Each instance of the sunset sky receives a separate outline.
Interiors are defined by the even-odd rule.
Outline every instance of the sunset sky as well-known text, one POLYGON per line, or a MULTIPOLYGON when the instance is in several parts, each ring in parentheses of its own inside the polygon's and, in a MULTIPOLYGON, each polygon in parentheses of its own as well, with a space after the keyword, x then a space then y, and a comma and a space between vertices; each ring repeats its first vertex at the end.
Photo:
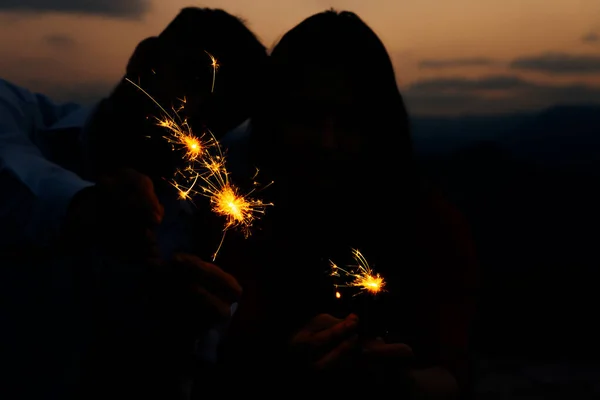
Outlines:
POLYGON ((138 42, 146 37, 158 34, 182 7, 203 6, 223 9, 244 18, 267 47, 271 47, 282 34, 311 14, 333 7, 356 12, 380 35, 392 57, 396 68, 398 82, 412 114, 492 113, 536 109, 560 103, 600 103, 600 0, 396 0, 225 0, 204 2, 143 0, 0 0, 0 77, 59 99, 90 102, 106 94, 123 74, 127 60, 138 42))

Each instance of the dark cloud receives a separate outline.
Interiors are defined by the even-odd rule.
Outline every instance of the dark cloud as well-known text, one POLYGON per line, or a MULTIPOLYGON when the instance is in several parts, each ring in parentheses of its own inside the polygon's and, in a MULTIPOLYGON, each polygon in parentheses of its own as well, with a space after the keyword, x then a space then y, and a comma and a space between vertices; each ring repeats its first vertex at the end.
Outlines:
POLYGON ((74 38, 70 36, 62 34, 51 34, 44 37, 43 39, 46 43, 52 47, 59 49, 66 49, 74 47, 77 44, 74 38))
POLYGON ((585 43, 596 43, 600 42, 600 35, 595 32, 591 32, 582 37, 582 41, 585 43))
POLYGON ((513 60, 510 65, 511 69, 529 70, 543 72, 549 74, 559 75, 572 74, 600 74, 600 56, 588 55, 574 55, 562 53, 547 53, 542 55, 522 57, 513 60))
POLYGON ((462 77, 450 78, 440 78, 420 81, 408 86, 402 92, 411 113, 422 115, 481 114, 491 114, 541 109, 559 104, 600 104, 600 88, 583 84, 559 85, 540 84, 512 76, 491 76, 478 79, 471 79, 462 77))
POLYGON ((477 57, 472 58, 444 59, 435 59, 423 60, 419 62, 419 68, 428 69, 440 69, 447 68, 468 67, 487 66, 491 66, 497 64, 497 61, 489 58, 477 57))
POLYGON ((0 0, 0 10, 5 11, 30 12, 38 13, 49 12, 75 13, 92 14, 122 18, 139 18, 145 14, 150 8, 150 0, 0 0))

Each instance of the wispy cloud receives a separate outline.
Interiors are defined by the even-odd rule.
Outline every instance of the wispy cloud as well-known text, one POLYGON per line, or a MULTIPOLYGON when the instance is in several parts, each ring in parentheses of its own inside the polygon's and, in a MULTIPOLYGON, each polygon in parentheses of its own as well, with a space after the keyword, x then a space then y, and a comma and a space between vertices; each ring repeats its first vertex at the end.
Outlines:
POLYGON ((76 40, 72 37, 68 35, 62 34, 52 34, 48 35, 43 38, 44 42, 50 46, 57 49, 68 49, 73 48, 76 44, 76 40))
POLYGON ((415 114, 424 115, 483 114, 491 114, 541 109, 547 107, 560 104, 600 104, 600 87, 583 84, 557 85, 543 84, 523 79, 517 76, 490 76, 474 79, 465 77, 441 78, 422 80, 410 85, 402 91, 410 111, 415 114))
POLYGON ((497 61, 489 58, 481 57, 475 57, 471 58, 442 59, 427 59, 419 61, 419 68, 426 69, 437 69, 454 68, 471 67, 490 66, 498 64, 497 61))
POLYGON ((455 92, 456 91, 464 92, 479 91, 492 91, 518 89, 526 87, 532 84, 516 76, 508 75, 494 75, 476 79, 461 77, 440 78, 421 80, 416 82, 409 86, 410 90, 455 92))
POLYGON ((44 0, 0 0, 0 11, 11 11, 33 13, 45 13, 50 12, 71 13, 94 14, 119 18, 139 18, 145 14, 150 8, 150 0, 44 0))
POLYGON ((585 43, 596 44, 596 43, 600 43, 600 36, 598 33, 594 32, 590 32, 582 37, 582 41, 585 43))
POLYGON ((576 55, 564 53, 545 53, 545 54, 521 57, 514 60, 510 63, 510 68, 517 70, 526 70, 543 72, 549 74, 559 75, 574 74, 600 74, 600 56, 590 55, 576 55))

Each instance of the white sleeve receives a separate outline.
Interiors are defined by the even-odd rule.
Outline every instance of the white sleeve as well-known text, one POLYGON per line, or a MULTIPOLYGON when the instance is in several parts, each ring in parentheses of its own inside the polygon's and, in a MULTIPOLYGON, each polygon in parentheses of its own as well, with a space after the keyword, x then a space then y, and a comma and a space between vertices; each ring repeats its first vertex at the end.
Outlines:
POLYGON ((35 94, 0 79, 0 239, 3 245, 21 244, 26 243, 49 244, 56 238, 69 203, 75 193, 92 184, 82 179, 77 175, 47 160, 35 143, 35 136, 37 132, 50 126, 79 107, 73 104, 56 105, 43 95, 35 94))

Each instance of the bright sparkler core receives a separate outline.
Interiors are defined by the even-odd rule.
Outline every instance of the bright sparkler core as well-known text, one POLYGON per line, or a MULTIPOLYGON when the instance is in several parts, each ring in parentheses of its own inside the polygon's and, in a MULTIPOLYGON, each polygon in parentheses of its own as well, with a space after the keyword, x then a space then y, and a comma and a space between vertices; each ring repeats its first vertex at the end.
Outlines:
MULTIPOLYGON (((157 118, 157 125, 168 130, 169 135, 163 136, 165 140, 172 145, 173 150, 182 150, 184 154, 183 158, 189 162, 194 162, 199 161, 206 151, 215 145, 215 140, 212 138, 203 141, 204 135, 198 137, 193 133, 185 120, 178 124, 175 119, 168 115, 161 118, 157 118)), ((173 108, 174 113, 178 112, 173 108)), ((184 104, 185 100, 182 101, 184 104)))
MULTIPOLYGON (((366 292, 375 295, 383 291, 386 283, 384 279, 379 274, 374 272, 366 259, 359 250, 352 249, 353 258, 357 263, 354 265, 349 265, 344 268, 340 267, 332 261, 330 261, 331 271, 331 276, 341 278, 343 282, 335 285, 336 288, 341 287, 351 287, 358 288, 359 292, 353 295, 355 296, 361 293, 366 292)), ((336 291, 336 298, 341 298, 341 293, 336 291)))
POLYGON ((226 184, 210 196, 213 207, 213 212, 226 218, 225 230, 237 227, 241 227, 246 235, 250 234, 249 228, 256 217, 256 213, 264 213, 264 206, 271 204, 265 204, 261 201, 252 199, 247 196, 238 195, 238 189, 227 182, 226 184))

